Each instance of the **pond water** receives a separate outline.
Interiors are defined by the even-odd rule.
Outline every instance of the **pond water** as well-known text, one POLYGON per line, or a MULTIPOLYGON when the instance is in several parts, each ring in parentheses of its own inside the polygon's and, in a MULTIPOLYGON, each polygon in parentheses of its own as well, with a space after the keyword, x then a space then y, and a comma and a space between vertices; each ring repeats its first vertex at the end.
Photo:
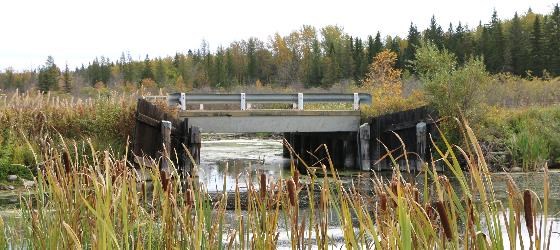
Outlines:
MULTIPOLYGON (((201 162, 198 176, 200 180, 210 192, 218 192, 224 190, 233 191, 237 179, 242 191, 246 187, 246 183, 251 182, 258 187, 258 175, 262 172, 274 180, 290 177, 290 160, 282 157, 282 139, 274 139, 243 138, 227 136, 219 136, 203 140, 201 151, 201 162), (254 178, 248 179, 249 174, 254 178)), ((551 249, 560 249, 560 172, 552 171, 550 175, 550 189, 549 210, 552 215, 549 221, 553 223, 551 241, 551 249)), ((534 191, 538 195, 542 197, 543 193, 543 173, 536 172, 532 173, 517 173, 511 174, 520 190, 528 188, 534 191)), ((18 197, 14 192, 0 193, 0 213, 4 218, 16 216, 18 197)), ((505 173, 493 173, 492 178, 496 194, 501 199, 506 199, 507 179, 505 173)), ((343 238, 334 211, 329 224, 329 232, 334 243, 342 244, 343 238)), ((348 182, 355 180, 360 176, 368 179, 368 173, 346 170, 341 172, 343 181, 348 182)), ((289 232, 279 224, 279 248, 290 248, 289 232)), ((232 211, 228 211, 227 216, 231 222, 235 221, 237 215, 232 211)), ((390 178, 391 172, 381 172, 381 176, 390 178)), ((418 184, 423 182, 422 176, 418 176, 416 180, 418 184)), ((306 209, 302 209, 301 213, 305 218, 306 209)), ((527 235, 525 226, 521 228, 527 235)), ((505 231, 503 237, 507 237, 505 231)))
MULTIPOLYGON (((236 177, 242 187, 246 187, 248 172, 254 177, 250 181, 258 187, 257 175, 264 171, 269 178, 276 180, 290 177, 290 160, 282 157, 282 139, 227 138, 218 140, 210 140, 203 142, 201 152, 201 168, 199 174, 200 179, 210 191, 221 191, 224 187, 224 175, 226 180, 225 187, 228 191, 234 190, 236 177)), ((560 172, 551 171, 549 175, 550 181, 549 213, 551 214, 549 221, 553 222, 551 240, 551 249, 560 249, 560 172)), ((531 189, 542 198, 543 194, 543 173, 539 172, 510 174, 520 190, 531 189)), ((492 177, 495 193, 498 199, 507 199, 507 173, 493 173, 492 177)), ((339 222, 335 219, 333 214, 329 231, 334 241, 343 241, 341 231, 337 226, 339 222)), ((360 176, 367 178, 368 173, 344 170, 342 176, 343 181, 349 182, 356 179, 360 176)), ((280 227, 281 234, 279 241, 280 247, 290 245, 288 233, 280 227)), ((390 178, 391 172, 381 172, 380 175, 385 178, 390 178)), ((416 183, 423 183, 423 176, 417 176, 416 183)), ((526 236, 528 231, 523 225, 522 230, 526 236)), ((458 184, 451 179, 458 190, 458 184)), ((232 220, 235 220, 232 212, 232 220)), ((503 237, 507 237, 505 231, 503 237)), ((524 241, 529 242, 527 237, 524 241)))

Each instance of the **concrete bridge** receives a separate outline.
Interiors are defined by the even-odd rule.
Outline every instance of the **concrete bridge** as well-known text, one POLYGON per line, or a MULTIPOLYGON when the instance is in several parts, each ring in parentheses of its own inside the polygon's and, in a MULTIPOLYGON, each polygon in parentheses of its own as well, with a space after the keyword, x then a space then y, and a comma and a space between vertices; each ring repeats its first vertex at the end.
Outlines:
MULTIPOLYGON (((415 152, 419 159, 414 165, 419 165, 429 153, 427 141, 429 133, 433 130, 433 121, 429 112, 424 108, 362 119, 360 109, 360 104, 372 104, 371 95, 361 93, 339 94, 326 93, 316 94, 301 93, 293 94, 210 94, 178 93, 165 96, 144 97, 138 104, 134 151, 136 155, 144 154, 154 157, 184 151, 181 144, 186 145, 193 154, 194 159, 198 162, 200 149, 200 133, 241 133, 264 132, 283 133, 285 139, 292 147, 293 151, 307 164, 313 164, 319 161, 328 166, 330 159, 336 167, 355 168, 363 170, 380 169, 392 169, 393 163, 384 157, 384 142, 393 153, 405 152, 402 142, 406 144, 408 153, 415 152), (348 103, 348 110, 305 110, 305 105, 314 103, 348 103), (149 103, 154 99, 159 99, 178 109, 176 117, 149 103), (285 104, 286 109, 254 109, 261 104, 285 104), (327 145, 328 155, 325 150, 314 152, 320 145, 327 145), (165 148, 173 149, 168 151, 156 145, 162 141, 165 148), (226 105, 213 110, 211 105, 226 105), (368 122, 361 124, 363 119, 368 122)), ((183 171, 188 172, 190 162, 185 154, 177 156, 177 164, 182 166, 183 171)), ((283 155, 295 157, 289 151, 285 150, 283 155)))
POLYGON ((180 93, 169 95, 168 100, 169 105, 181 108, 178 114, 180 119, 189 119, 189 126, 199 127, 201 132, 214 133, 236 133, 269 132, 279 133, 294 132, 357 132, 360 125, 360 104, 371 104, 371 95, 362 93, 342 94, 309 94, 305 93, 289 94, 202 94, 180 93), (305 110, 304 106, 311 103, 352 103, 352 110, 305 110), (239 110, 204 110, 204 104, 234 104, 239 110), (252 109, 253 104, 290 104, 293 109, 252 109), (194 104, 199 106, 198 110, 187 110, 187 105, 191 106, 194 104))

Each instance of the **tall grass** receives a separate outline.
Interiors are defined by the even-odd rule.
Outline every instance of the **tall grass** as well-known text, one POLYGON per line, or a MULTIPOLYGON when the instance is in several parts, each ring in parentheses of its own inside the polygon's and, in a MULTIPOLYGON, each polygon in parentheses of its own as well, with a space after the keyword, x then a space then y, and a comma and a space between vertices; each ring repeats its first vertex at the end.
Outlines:
POLYGON ((116 156, 108 151, 96 151, 93 145, 85 149, 61 140, 60 146, 44 147, 34 152, 35 156, 44 160, 37 176, 37 184, 34 190, 21 198, 21 219, 19 227, 0 222, 0 243, 4 247, 42 249, 267 249, 275 249, 284 235, 289 239, 292 249, 306 249, 313 245, 322 249, 344 247, 348 249, 422 249, 447 248, 504 249, 507 244, 514 250, 518 246, 547 250, 551 233, 548 221, 548 177, 544 183, 544 199, 540 200, 530 190, 519 190, 510 178, 508 188, 508 198, 503 202, 496 197, 489 170, 476 139, 468 125, 464 123, 465 135, 469 147, 460 149, 444 141, 445 148, 435 147, 435 158, 444 164, 451 176, 447 177, 435 171, 435 161, 425 165, 420 174, 424 179, 423 186, 409 180, 396 170, 390 180, 375 176, 359 183, 344 184, 332 163, 315 167, 306 165, 309 175, 302 177, 292 165, 292 177, 285 180, 274 180, 260 173, 258 187, 247 181, 247 191, 241 191, 238 178, 234 193, 228 193, 225 186, 218 198, 213 198, 195 178, 181 179, 172 166, 170 172, 159 172, 158 158, 148 167, 139 171, 133 169, 125 156, 116 156), (332 237, 334 229, 341 232, 344 241, 337 243, 332 237), (523 241, 522 228, 528 228, 530 241, 523 241), (80 150, 90 150, 93 157, 80 157, 80 150), (459 187, 451 186, 450 177, 458 181, 459 187), (227 212, 228 202, 233 202, 234 211, 227 212), (466 166, 460 166, 460 158, 466 158, 466 166), (465 174, 461 167, 466 167, 469 173, 465 174), (319 174, 332 177, 318 178, 319 174), (369 190, 358 188, 365 185, 369 190))

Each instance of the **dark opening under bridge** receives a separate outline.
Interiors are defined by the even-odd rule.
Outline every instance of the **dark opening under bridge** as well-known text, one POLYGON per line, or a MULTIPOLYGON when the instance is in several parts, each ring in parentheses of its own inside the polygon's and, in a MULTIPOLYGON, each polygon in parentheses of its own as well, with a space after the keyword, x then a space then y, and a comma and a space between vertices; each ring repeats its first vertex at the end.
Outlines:
MULTIPOLYGON (((363 119, 360 110, 360 105, 373 103, 370 94, 356 93, 343 94, 331 93, 310 94, 306 93, 286 94, 211 94, 177 93, 166 96, 149 96, 139 100, 134 152, 136 155, 145 154, 154 157, 171 154, 159 149, 144 146, 150 141, 158 143, 173 152, 185 151, 180 147, 183 143, 188 149, 195 152, 194 158, 197 162, 200 149, 200 133, 245 133, 264 132, 283 133, 286 140, 292 147, 293 151, 308 163, 314 163, 318 159, 327 163, 326 151, 322 150, 311 155, 310 152, 324 144, 329 150, 329 156, 335 165, 364 170, 390 168, 391 164, 386 161, 378 161, 382 156, 383 146, 379 143, 382 139, 387 140, 389 147, 398 147, 392 138, 395 133, 402 134, 403 142, 412 144, 408 151, 415 152, 424 160, 427 153, 427 135, 432 129, 433 121, 428 118, 428 113, 426 108, 380 117, 363 119), (167 102, 168 106, 177 109, 177 116, 172 118, 168 115, 154 115, 156 107, 150 104, 145 100, 159 100, 167 102), (316 103, 348 103, 348 110, 310 110, 303 108, 307 105, 316 103), (254 109, 261 104, 287 104, 288 109, 254 109), (222 108, 218 110, 204 109, 205 106, 226 105, 227 109, 222 108), (150 130, 152 134, 161 134, 161 139, 157 136, 147 139, 142 135, 150 130), (136 141, 145 141, 137 144, 136 141), (143 109, 149 109, 147 113, 143 109)), ((181 153, 175 153, 176 163, 186 172, 191 168, 186 156, 181 153)), ((284 150, 285 157, 290 157, 290 151, 284 150)))

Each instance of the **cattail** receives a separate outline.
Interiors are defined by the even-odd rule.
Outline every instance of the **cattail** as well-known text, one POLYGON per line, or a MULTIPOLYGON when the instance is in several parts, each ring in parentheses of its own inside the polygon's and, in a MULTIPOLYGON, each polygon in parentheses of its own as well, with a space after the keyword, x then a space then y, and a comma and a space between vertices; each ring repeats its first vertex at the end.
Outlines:
POLYGON ((63 156, 62 158, 65 171, 67 174, 70 173, 71 169, 71 164, 72 166, 70 155, 67 151, 65 151, 63 152, 63 156))
POLYGON ((426 203, 424 209, 429 219, 433 221, 434 219, 434 214, 433 212, 434 210, 430 203, 426 203))
POLYGON ((267 177, 265 173, 261 173, 260 180, 260 193, 261 199, 264 199, 266 195, 267 189, 267 177))
POLYGON ((531 191, 527 190, 525 190, 523 194, 524 209, 526 225, 529 233, 529 236, 533 236, 534 230, 533 231, 534 221, 533 215, 532 196, 531 191))
POLYGON ((289 179, 287 182, 287 186, 290 203, 293 206, 295 206, 296 202, 296 187, 294 182, 293 179, 289 179))
POLYGON ((169 191, 168 190, 169 180, 168 175, 166 171, 160 171, 160 175, 162 187, 165 192, 169 191))
POLYGON ((327 206, 328 199, 327 196, 327 191, 326 189, 322 189, 321 191, 320 200, 320 207, 322 208, 326 208, 327 206))
POLYGON ((186 190, 185 195, 185 201, 186 205, 190 207, 191 206, 193 206, 194 202, 194 195, 192 190, 191 189, 187 189, 189 190, 186 190))
POLYGON ((420 194, 418 188, 414 187, 413 186, 412 191, 414 199, 414 200, 416 203, 420 203, 419 200, 420 194))
POLYGON ((300 175, 298 170, 296 169, 294 172, 293 178, 295 185, 296 188, 299 188, 299 177, 300 175))
POLYGON ((443 229, 444 232, 448 240, 452 238, 452 233, 450 224, 449 219, 446 212, 444 204, 442 201, 437 201, 435 204, 437 212, 438 212, 443 229))
POLYGON ((379 194, 379 207, 380 211, 385 212, 387 209, 387 194, 384 192, 383 192, 379 194))
POLYGON ((393 179, 390 184, 391 189, 394 195, 397 196, 398 194, 397 195, 398 189, 398 181, 395 179, 393 179))

